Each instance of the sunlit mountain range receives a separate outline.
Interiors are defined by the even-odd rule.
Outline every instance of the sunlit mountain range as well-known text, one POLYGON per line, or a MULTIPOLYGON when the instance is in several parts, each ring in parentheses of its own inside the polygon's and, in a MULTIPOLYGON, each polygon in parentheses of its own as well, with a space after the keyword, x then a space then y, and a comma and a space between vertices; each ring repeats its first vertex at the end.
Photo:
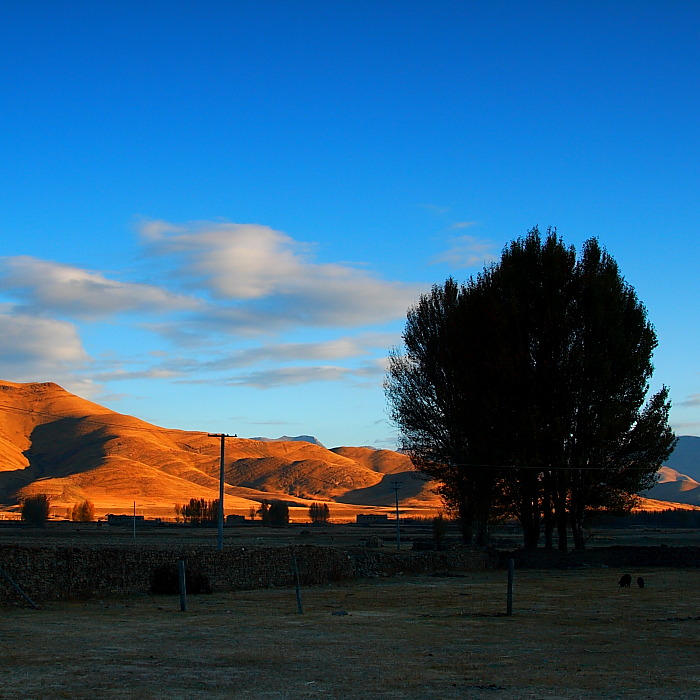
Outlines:
MULTIPOLYGON (((165 429, 113 411, 72 394, 52 382, 20 384, 0 381, 0 509, 12 509, 22 497, 39 493, 49 494, 55 512, 59 513, 84 499, 92 500, 98 513, 130 512, 134 505, 145 515, 172 516, 175 506, 196 497, 212 500, 219 496, 220 441, 201 432, 165 429)), ((275 438, 226 438, 225 445, 226 512, 247 515, 265 499, 280 499, 305 510, 314 501, 329 502, 335 519, 348 519, 361 510, 389 511, 398 493, 402 511, 432 516, 442 507, 431 483, 418 478, 408 457, 397 452, 366 447, 324 447, 311 435, 275 438)), ((700 437, 684 436, 660 473, 659 483, 644 495, 657 502, 700 506, 700 437)))
MULTIPOLYGON (((185 503, 191 498, 218 499, 220 463, 220 441, 201 432, 164 429, 75 396, 54 383, 20 384, 0 381, 0 507, 10 507, 23 497, 38 493, 48 494, 56 513, 88 498, 95 504, 97 513, 130 511, 134 504, 146 515, 172 516, 175 503, 185 503)), ((227 438, 225 442, 225 512, 246 515, 264 499, 282 499, 305 510, 313 501, 331 501, 333 518, 353 517, 359 506, 383 509, 394 505, 398 482, 401 507, 433 515, 441 505, 429 482, 418 478, 408 458, 400 453, 366 447, 338 447, 329 450, 309 435, 296 438, 264 439, 227 438)))

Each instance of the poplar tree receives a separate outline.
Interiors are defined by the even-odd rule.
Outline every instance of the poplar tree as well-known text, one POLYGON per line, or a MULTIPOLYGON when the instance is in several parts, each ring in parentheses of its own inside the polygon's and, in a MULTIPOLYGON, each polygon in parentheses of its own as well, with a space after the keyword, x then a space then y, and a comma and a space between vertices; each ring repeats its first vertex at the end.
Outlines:
POLYGON ((403 350, 391 351, 385 389, 392 417, 399 428, 401 444, 419 470, 437 481, 443 498, 460 516, 464 540, 487 543, 489 519, 495 514, 513 514, 521 521, 525 547, 536 547, 544 527, 545 545, 551 547, 556 530, 560 549, 567 550, 570 527, 576 549, 585 547, 584 520, 595 509, 630 510, 637 492, 653 485, 658 468, 672 450, 676 439, 667 423, 670 404, 665 386, 645 402, 653 369, 651 358, 658 341, 645 309, 611 257, 594 238, 584 244, 580 258, 551 228, 543 237, 537 228, 506 246, 499 261, 461 285, 450 279, 424 296, 408 311, 403 350))

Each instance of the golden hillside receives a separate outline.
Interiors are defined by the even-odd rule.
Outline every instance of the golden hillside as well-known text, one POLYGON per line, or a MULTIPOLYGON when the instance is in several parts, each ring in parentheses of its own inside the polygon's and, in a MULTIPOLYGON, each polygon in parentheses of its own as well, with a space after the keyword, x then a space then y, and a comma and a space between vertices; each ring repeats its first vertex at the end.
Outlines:
MULTIPOLYGON (((53 383, 20 384, 0 381, 0 510, 14 507, 23 496, 39 493, 50 494, 55 513, 61 515, 77 502, 88 498, 95 504, 98 514, 131 512, 135 501, 140 514, 173 517, 175 503, 185 503, 191 498, 218 499, 220 442, 205 433, 165 429, 113 411, 72 394, 53 383)), ((330 502, 334 520, 352 519, 356 513, 376 509, 382 512, 393 512, 397 482, 401 510, 431 517, 442 506, 430 483, 418 478, 408 457, 396 452, 365 447, 339 447, 331 450, 309 442, 230 438, 226 440, 226 512, 246 515, 264 499, 281 498, 302 508, 300 519, 306 519, 306 509, 313 500, 330 502)), ((645 495, 665 500, 642 499, 641 508, 680 507, 668 501, 683 500, 660 491, 679 485, 663 478, 659 485, 645 495)))
MULTIPOLYGON (((98 513, 130 511, 135 500, 140 513, 172 516, 174 504, 202 497, 210 500, 218 497, 220 442, 204 433, 163 429, 127 415, 122 415, 74 395, 52 383, 19 384, 0 381, 0 508, 11 506, 24 496, 42 492, 50 495, 57 513, 86 498, 95 503, 98 513)), ((263 499, 281 498, 304 507, 316 500, 336 503, 331 513, 350 517, 359 505, 390 507, 394 504, 393 482, 401 481, 400 503, 434 513, 441 505, 428 483, 415 479, 409 459, 398 453, 364 447, 329 449, 303 441, 265 441, 231 438, 226 440, 226 512, 246 514, 263 499)))

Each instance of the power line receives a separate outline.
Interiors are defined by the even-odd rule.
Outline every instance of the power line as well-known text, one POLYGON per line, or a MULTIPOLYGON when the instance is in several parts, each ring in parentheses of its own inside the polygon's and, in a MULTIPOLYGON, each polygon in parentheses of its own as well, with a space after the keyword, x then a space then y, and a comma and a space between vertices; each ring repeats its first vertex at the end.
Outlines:
MULTIPOLYGON (((546 471, 598 471, 610 468, 606 466, 596 467, 556 466, 550 467, 546 467, 535 465, 494 465, 466 463, 448 463, 447 466, 459 467, 459 466, 480 468, 489 469, 512 469, 546 471)), ((646 467, 637 467, 629 466, 624 469, 633 470, 646 470, 646 467)))

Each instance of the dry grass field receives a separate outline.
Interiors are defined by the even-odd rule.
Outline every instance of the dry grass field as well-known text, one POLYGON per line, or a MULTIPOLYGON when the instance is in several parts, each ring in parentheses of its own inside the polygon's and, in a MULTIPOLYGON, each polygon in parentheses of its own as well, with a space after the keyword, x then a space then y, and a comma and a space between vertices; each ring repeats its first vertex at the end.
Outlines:
POLYGON ((188 612, 181 612, 177 596, 149 596, 78 603, 49 603, 37 611, 19 606, 3 609, 0 640, 0 698, 11 698, 446 698, 700 698, 700 570, 668 570, 630 571, 646 577, 646 588, 618 589, 618 569, 586 569, 574 571, 516 571, 513 617, 506 617, 506 571, 471 572, 451 577, 430 576, 408 577, 302 589, 304 613, 298 614, 294 590, 271 589, 188 597, 188 612))

